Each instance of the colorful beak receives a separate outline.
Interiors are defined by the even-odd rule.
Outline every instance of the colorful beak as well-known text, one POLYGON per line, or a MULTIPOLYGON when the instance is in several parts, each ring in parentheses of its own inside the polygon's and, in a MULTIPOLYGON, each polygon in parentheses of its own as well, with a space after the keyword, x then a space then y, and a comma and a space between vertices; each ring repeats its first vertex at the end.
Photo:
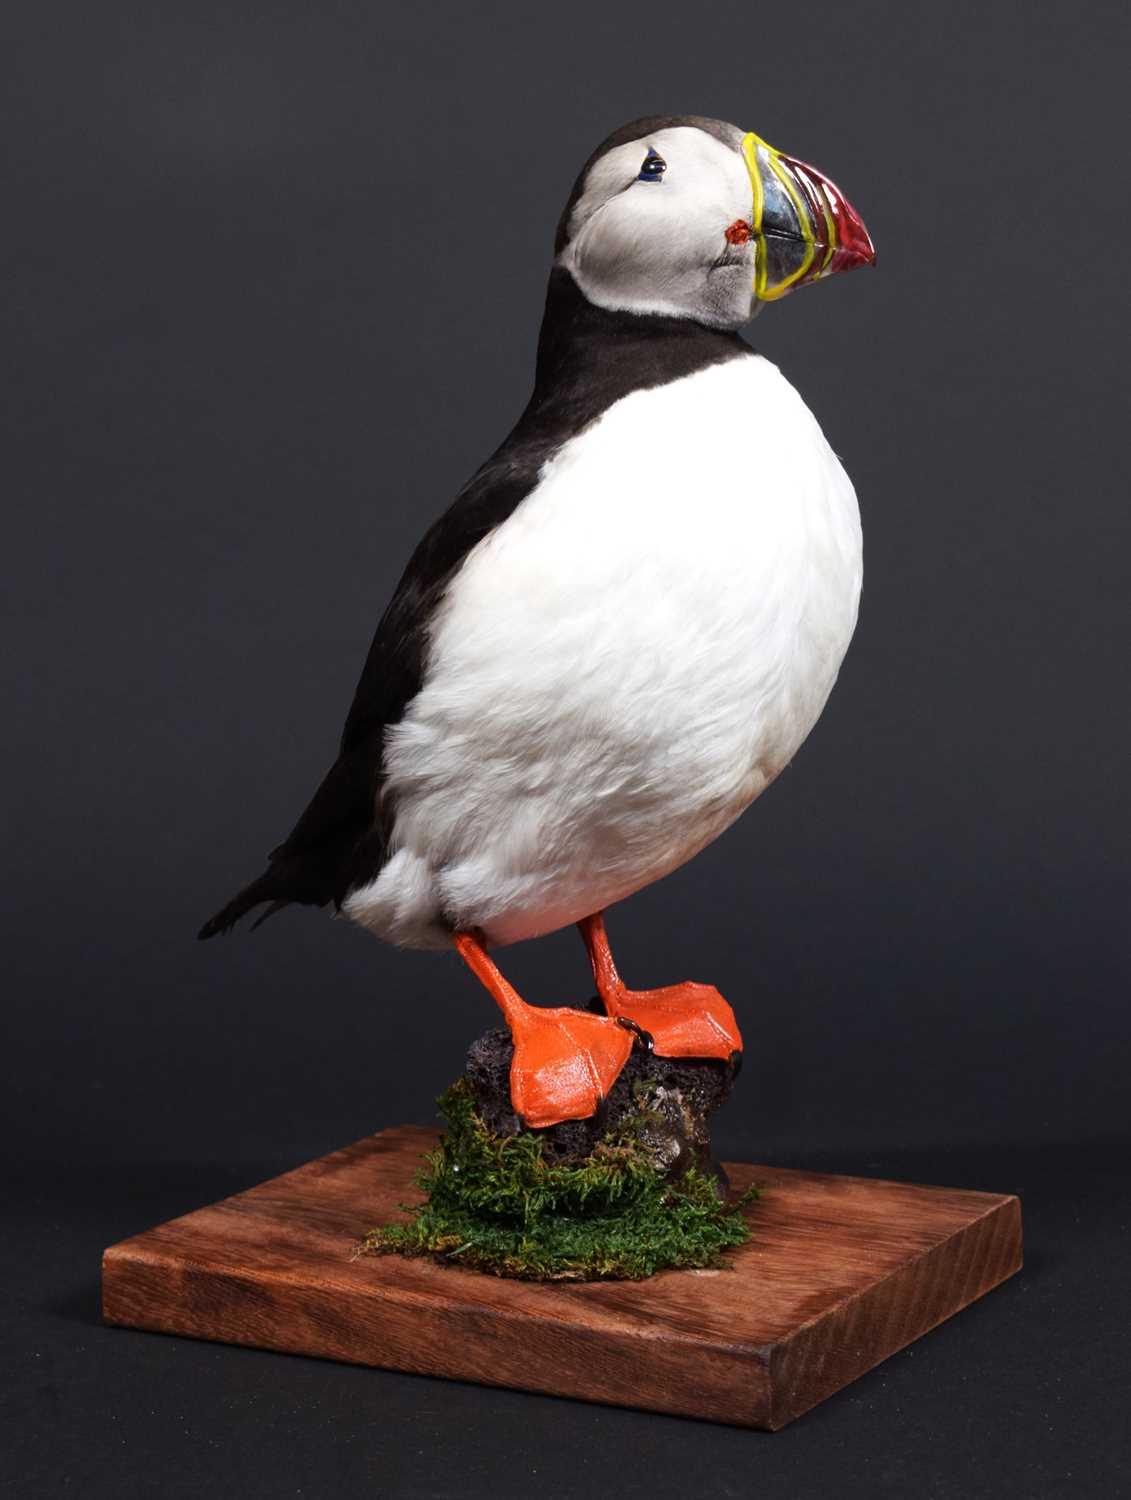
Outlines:
POLYGON ((752 228, 756 244, 754 295, 761 301, 773 301, 801 286, 839 272, 875 262, 875 248, 860 217, 834 183, 813 168, 776 150, 752 132, 743 139, 743 151, 753 190, 752 228))

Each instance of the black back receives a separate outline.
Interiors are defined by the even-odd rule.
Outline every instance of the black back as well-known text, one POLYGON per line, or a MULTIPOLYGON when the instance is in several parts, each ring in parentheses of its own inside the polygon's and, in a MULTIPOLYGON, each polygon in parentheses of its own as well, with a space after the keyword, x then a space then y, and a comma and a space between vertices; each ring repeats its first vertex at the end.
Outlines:
POLYGON ((450 508, 431 526, 416 549, 379 624, 345 724, 338 757, 288 838, 271 855, 270 868, 205 925, 202 938, 227 929, 253 906, 271 901, 273 910, 292 901, 340 905, 349 892, 373 880, 387 857, 395 808, 384 790, 383 748, 386 728, 397 723, 421 687, 426 673, 430 621, 458 569, 475 546, 510 517, 536 485, 543 465, 567 442, 630 391, 665 383, 751 351, 738 335, 675 318, 604 310, 588 302, 567 272, 557 267, 551 274, 538 351, 534 394, 511 434, 461 490, 450 508))

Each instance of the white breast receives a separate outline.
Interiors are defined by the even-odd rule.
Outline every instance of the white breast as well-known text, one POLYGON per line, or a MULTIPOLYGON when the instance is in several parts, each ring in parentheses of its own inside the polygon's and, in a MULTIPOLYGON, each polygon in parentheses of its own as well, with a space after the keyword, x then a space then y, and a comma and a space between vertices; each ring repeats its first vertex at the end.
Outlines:
POLYGON ((387 741, 388 787, 395 800, 394 855, 375 881, 347 901, 346 913, 390 940, 424 947, 446 942, 446 924, 483 929, 494 942, 509 942, 558 928, 622 898, 680 865, 722 831, 792 759, 827 700, 854 628, 861 581, 861 534, 854 490, 808 409, 775 367, 753 354, 621 400, 547 464, 536 488, 511 517, 467 557, 435 622, 425 685, 387 741))

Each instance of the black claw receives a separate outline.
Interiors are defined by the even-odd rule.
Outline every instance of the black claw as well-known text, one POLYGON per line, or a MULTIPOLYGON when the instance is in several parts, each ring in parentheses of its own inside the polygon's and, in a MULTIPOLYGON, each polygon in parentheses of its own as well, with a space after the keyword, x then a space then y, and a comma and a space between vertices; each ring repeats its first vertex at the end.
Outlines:
POLYGON ((743 1062, 743 1054, 742 1050, 738 1049, 731 1053, 729 1060, 729 1064, 732 1071, 732 1077, 736 1079, 741 1070, 743 1062))
POLYGON ((636 1038, 650 1055, 654 1050, 654 1039, 651 1033, 645 1030, 634 1021, 626 1017, 617 1017, 617 1024, 633 1033, 636 1038))

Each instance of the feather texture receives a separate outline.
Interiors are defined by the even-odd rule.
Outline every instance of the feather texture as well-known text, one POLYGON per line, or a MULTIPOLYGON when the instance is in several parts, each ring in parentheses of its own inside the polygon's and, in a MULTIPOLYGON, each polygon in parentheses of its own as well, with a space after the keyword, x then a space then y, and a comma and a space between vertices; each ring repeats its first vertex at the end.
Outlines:
POLYGON ((387 864, 344 902, 345 913, 386 939, 414 946, 442 946, 452 928, 479 928, 496 944, 537 936, 611 904, 674 869, 721 832, 789 763, 824 707, 854 629, 861 581, 861 536, 854 490, 803 401, 772 364, 751 353, 624 397, 546 463, 536 488, 464 561, 432 620, 425 681, 386 741, 385 782, 395 808, 387 864))

